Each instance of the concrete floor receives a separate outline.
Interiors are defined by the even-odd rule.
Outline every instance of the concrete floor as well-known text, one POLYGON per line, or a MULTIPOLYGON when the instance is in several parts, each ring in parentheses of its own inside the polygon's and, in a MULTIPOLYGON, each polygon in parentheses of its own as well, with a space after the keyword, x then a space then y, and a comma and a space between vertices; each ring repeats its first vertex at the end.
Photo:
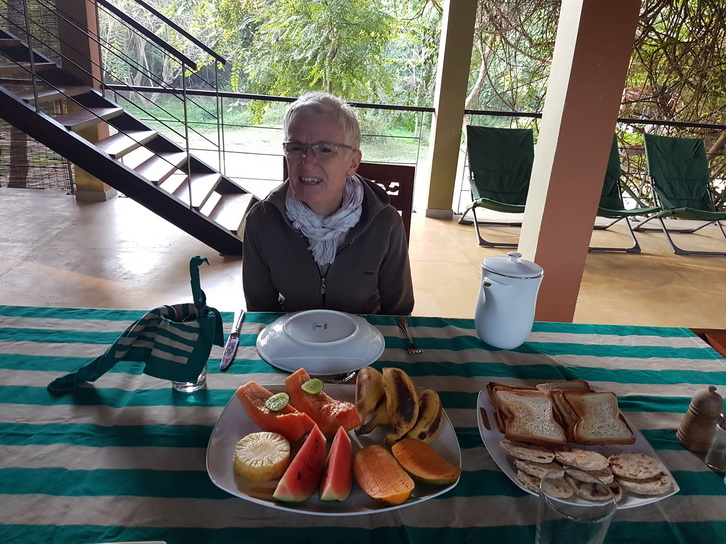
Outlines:
MULTIPOLYGON (((188 267, 190 257, 197 255, 209 258, 211 266, 201 268, 202 285, 210 305, 224 311, 234 311, 243 305, 240 258, 220 257, 216 252, 128 198, 120 197, 101 203, 77 203, 74 197, 47 190, 7 190, 0 189, 3 205, 0 209, 0 304, 145 309, 167 304, 191 301, 188 267)), ((638 255, 591 253, 588 258, 575 316, 575 322, 726 329, 726 257, 674 256, 660 231, 637 235, 644 252, 638 255)), ((483 249, 477 245, 472 227, 413 214, 410 250, 416 299, 414 316, 473 317, 480 276, 480 261, 487 256, 505 254, 505 249, 483 249)), ((686 246, 726 250, 726 245, 715 227, 707 227, 704 233, 681 238, 686 246)), ((594 245, 622 245, 630 242, 624 227, 615 226, 614 232, 594 232, 594 245)), ((517 228, 498 228, 491 238, 516 237, 517 228)))

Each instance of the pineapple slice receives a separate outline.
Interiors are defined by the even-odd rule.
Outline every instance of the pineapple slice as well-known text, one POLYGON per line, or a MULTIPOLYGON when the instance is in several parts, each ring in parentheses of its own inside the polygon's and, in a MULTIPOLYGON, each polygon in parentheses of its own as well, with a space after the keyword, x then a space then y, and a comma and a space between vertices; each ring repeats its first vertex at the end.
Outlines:
POLYGON ((272 432, 256 432, 246 436, 237 443, 235 449, 233 463, 235 473, 248 480, 258 482, 268 481, 280 478, 290 462, 290 442, 280 434, 272 432))

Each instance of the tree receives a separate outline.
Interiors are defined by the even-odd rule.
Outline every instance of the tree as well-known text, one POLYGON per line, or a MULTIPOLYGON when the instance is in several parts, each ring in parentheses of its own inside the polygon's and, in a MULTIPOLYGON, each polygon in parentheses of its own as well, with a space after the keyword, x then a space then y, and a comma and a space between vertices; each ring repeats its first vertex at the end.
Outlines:
POLYGON ((243 53, 248 91, 261 94, 289 96, 312 90, 323 90, 343 96, 350 101, 369 101, 382 93, 388 93, 392 87, 392 76, 386 71, 382 54, 391 37, 392 19, 382 10, 379 2, 362 0, 280 0, 272 1, 249 2, 247 6, 258 8, 253 18, 256 25, 252 47, 243 53))
POLYGON ((475 107, 498 110, 540 112, 543 105, 550 62, 554 47, 560 4, 559 0, 540 0, 503 2, 492 0, 480 0, 478 4, 474 43, 475 54, 472 66, 472 80, 471 89, 467 97, 465 107, 470 109, 475 107))
MULTIPOLYGON (((723 124, 726 111, 726 6, 722 0, 646 0, 642 8, 622 111, 628 117, 710 124, 723 124)), ((707 130, 679 129, 670 131, 678 135, 696 135, 705 138, 708 153, 712 161, 712 177, 722 177, 726 171, 726 163, 721 155, 726 151, 726 130, 707 130)))
POLYGON ((392 40, 387 44, 384 54, 387 70, 392 73, 394 80, 393 93, 379 97, 380 102, 411 105, 430 106, 433 100, 439 48, 442 12, 442 7, 438 2, 429 0, 394 1, 387 9, 394 22, 392 40))

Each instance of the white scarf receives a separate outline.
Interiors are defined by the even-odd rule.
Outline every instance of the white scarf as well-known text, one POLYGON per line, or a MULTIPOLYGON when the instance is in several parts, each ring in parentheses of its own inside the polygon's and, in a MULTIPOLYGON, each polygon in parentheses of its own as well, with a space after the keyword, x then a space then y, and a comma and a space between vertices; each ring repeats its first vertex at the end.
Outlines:
POLYGON ((288 188, 285 204, 286 214, 294 228, 302 232, 309 242, 309 248, 317 264, 322 267, 329 265, 334 261, 338 243, 349 229, 356 225, 360 219, 362 211, 363 185, 356 175, 347 178, 343 193, 342 204, 339 210, 329 217, 323 217, 317 214, 297 198, 292 187, 288 188))

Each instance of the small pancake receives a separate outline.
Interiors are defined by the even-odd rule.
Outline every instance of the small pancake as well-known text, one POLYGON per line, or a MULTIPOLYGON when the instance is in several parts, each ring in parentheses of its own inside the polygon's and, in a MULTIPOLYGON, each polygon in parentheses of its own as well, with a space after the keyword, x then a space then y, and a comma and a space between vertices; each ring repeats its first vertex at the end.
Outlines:
POLYGON ((541 487, 549 496, 564 499, 571 497, 574 492, 572 486, 563 478, 551 477, 553 478, 548 477, 541 481, 541 487))
POLYGON ((596 478, 603 483, 607 485, 611 484, 614 480, 614 475, 609 467, 602 470, 592 471, 583 471, 575 470, 565 467, 565 471, 573 477, 577 479, 581 472, 585 472, 587 474, 596 478))
POLYGON ((611 493, 604 483, 597 481, 592 481, 594 478, 584 482, 581 474, 577 479, 569 472, 565 477, 566 482, 570 485, 577 496, 590 501, 604 501, 609 500, 611 493))
POLYGON ((594 451, 571 447, 568 447, 555 450, 555 459, 564 465, 585 471, 595 471, 602 470, 608 467, 608 458, 594 451))
POLYGON ((555 455, 553 451, 546 448, 518 442, 514 442, 507 440, 500 441, 500 446, 509 454, 517 458, 529 461, 541 463, 548 463, 554 461, 555 455))
POLYGON ((671 476, 662 473, 654 477, 645 479, 631 479, 619 477, 616 480, 624 490, 635 494, 652 496, 665 494, 672 489, 673 483, 671 476))
POLYGON ((540 488, 539 490, 540 479, 536 477, 519 470, 516 476, 518 481, 523 484, 526 488, 535 493, 539 494, 540 488))
POLYGON ((561 465, 557 462, 543 463, 538 463, 515 458, 514 463, 517 468, 521 471, 536 477, 541 478, 550 471, 559 470, 560 477, 564 476, 564 472, 561 465))
POLYGON ((662 472, 663 468, 661 463, 656 459, 643 453, 631 452, 622 452, 617 454, 611 455, 608 459, 611 469, 616 477, 620 477, 635 480, 653 478, 662 472))
POLYGON ((608 486, 613 494, 617 503, 618 503, 624 498, 624 493, 622 488, 617 482, 613 480, 608 486))

